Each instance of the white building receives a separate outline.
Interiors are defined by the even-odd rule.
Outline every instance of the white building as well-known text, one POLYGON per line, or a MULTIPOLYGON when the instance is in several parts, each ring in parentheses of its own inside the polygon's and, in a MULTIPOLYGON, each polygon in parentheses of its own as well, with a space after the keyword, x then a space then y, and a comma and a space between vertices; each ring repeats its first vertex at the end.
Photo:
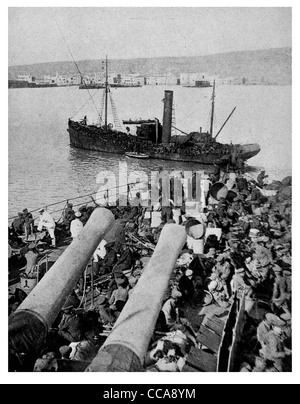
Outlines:
POLYGON ((146 76, 146 84, 149 85, 165 85, 166 83, 166 77, 164 76, 158 75, 154 75, 152 76, 146 76))
POLYGON ((176 85, 177 83, 177 78, 173 73, 169 72, 166 75, 166 85, 176 85))
POLYGON ((138 74, 128 74, 128 75, 121 78, 121 83, 125 85, 144 85, 145 78, 142 76, 138 74))
POLYGON ((49 84, 53 84, 57 83, 57 79, 58 75, 54 76, 48 75, 44 75, 43 82, 44 83, 49 84))
POLYGON ((72 75, 57 75, 56 81, 57 79, 57 85, 59 86, 78 85, 81 83, 81 77, 79 74, 76 74, 72 75))
POLYGON ((35 77, 30 75, 18 75, 18 79, 16 80, 21 81, 25 81, 29 83, 31 83, 35 82, 35 77))
POLYGON ((190 78, 190 74, 188 73, 180 73, 180 84, 184 86, 184 85, 188 85, 189 83, 190 78))
POLYGON ((188 85, 193 86, 195 86, 196 81, 200 81, 204 80, 206 81, 210 81, 209 76, 205 73, 197 72, 195 73, 181 73, 180 76, 180 84, 184 86, 188 85))

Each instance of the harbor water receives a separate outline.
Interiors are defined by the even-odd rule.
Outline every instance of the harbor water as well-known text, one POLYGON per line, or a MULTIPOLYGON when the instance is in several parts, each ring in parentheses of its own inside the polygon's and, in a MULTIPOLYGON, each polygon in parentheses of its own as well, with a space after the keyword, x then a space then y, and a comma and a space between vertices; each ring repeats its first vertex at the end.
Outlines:
MULTIPOLYGON (((128 173, 137 170, 151 171, 163 166, 167 171, 180 170, 204 170, 208 167, 188 163, 157 160, 144 160, 130 159, 120 155, 108 154, 72 148, 69 144, 69 136, 67 130, 68 118, 81 119, 87 114, 88 124, 97 121, 97 108, 99 113, 101 108, 102 90, 81 90, 77 87, 60 87, 56 88, 10 89, 8 94, 9 108, 8 136, 9 194, 9 218, 25 207, 31 210, 63 200, 90 193, 96 192, 99 186, 96 181, 99 171, 110 170, 118 175, 120 162, 127 162, 128 173), (94 94, 94 102, 89 98, 94 94)), ((247 162, 254 178, 261 169, 265 169, 270 178, 280 180, 292 173, 292 107, 291 86, 223 86, 216 87, 214 131, 215 135, 235 106, 236 110, 218 137, 220 143, 260 143, 261 150, 259 154, 247 162)), ((212 88, 186 88, 179 86, 146 86, 139 88, 111 89, 120 122, 130 119, 149 119, 158 118, 162 123, 164 90, 173 90, 174 96, 175 126, 184 132, 189 133, 193 131, 209 130, 212 88)), ((109 112, 108 120, 113 123, 113 117, 109 112)))

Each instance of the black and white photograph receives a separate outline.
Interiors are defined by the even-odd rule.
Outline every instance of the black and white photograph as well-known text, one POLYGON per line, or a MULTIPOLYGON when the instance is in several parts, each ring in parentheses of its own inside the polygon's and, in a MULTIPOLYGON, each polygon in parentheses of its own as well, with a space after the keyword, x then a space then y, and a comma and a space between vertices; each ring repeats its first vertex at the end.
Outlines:
POLYGON ((45 383, 108 383, 99 397, 117 399, 159 398, 200 399, 199 392, 185 383, 225 383, 230 380, 261 383, 291 382, 296 368, 293 332, 296 328, 292 284, 297 288, 292 266, 292 155, 297 143, 292 144, 292 20, 294 16, 293 2, 254 2, 240 6, 217 2, 174 4, 168 1, 150 4, 93 2, 39 5, 35 3, 8 4, 3 12, 7 15, 8 84, 7 88, 7 143, 2 155, 7 159, 8 245, 8 289, 3 287, 3 322, 8 325, 8 339, 2 343, 3 355, 7 360, 4 371, 9 383, 31 383, 45 379, 45 383), (141 391, 123 385, 150 383, 154 386, 141 391), (156 389, 156 383, 171 384, 173 388, 156 389), (110 382, 123 386, 114 389, 110 382), (48 372, 44 377, 34 372, 48 372))

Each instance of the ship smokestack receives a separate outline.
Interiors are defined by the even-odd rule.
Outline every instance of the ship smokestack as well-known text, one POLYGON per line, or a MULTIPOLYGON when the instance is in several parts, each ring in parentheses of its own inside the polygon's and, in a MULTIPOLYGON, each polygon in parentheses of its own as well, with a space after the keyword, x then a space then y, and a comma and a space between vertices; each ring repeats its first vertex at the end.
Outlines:
POLYGON ((172 115, 173 95, 173 91, 165 90, 164 104, 163 125, 162 143, 170 143, 171 134, 172 126, 172 115))

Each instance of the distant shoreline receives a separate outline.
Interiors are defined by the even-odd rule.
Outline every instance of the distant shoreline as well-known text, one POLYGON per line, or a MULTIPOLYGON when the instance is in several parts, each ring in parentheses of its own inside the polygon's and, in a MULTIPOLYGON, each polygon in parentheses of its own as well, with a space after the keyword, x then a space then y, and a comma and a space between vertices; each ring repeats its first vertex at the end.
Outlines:
MULTIPOLYGON (((138 58, 132 59, 110 59, 110 72, 122 72, 125 76, 134 72, 142 76, 161 75, 169 73, 179 77, 180 73, 198 73, 205 72, 210 76, 218 76, 221 80, 226 77, 231 78, 236 81, 242 81, 243 78, 250 82, 256 82, 260 84, 276 83, 280 85, 290 85, 292 82, 292 47, 284 48, 273 48, 261 50, 249 51, 240 51, 214 54, 203 56, 177 57, 138 58)), ((35 77, 42 77, 53 74, 63 75, 65 74, 70 75, 79 74, 73 61, 65 61, 63 62, 52 62, 12 66, 8 67, 8 76, 11 80, 18 78, 18 75, 31 75, 35 77)), ((101 70, 102 60, 91 59, 87 60, 75 61, 82 75, 94 75, 94 73, 101 70)))

